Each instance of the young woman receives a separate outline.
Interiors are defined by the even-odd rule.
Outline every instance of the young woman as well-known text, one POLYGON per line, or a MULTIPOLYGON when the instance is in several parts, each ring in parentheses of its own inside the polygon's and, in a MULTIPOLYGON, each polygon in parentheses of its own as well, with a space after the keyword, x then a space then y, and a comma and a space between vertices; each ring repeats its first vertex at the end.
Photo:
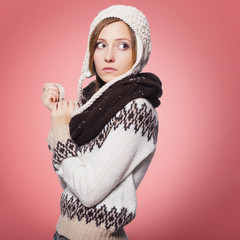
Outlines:
POLYGON ((68 101, 63 99, 64 91, 62 85, 49 83, 45 84, 42 99, 45 106, 51 110, 52 127, 47 138, 49 148, 53 155, 53 166, 59 178, 63 191, 60 204, 61 212, 53 239, 84 239, 88 240, 107 239, 128 239, 123 227, 135 218, 137 201, 136 191, 147 170, 155 152, 158 132, 158 118, 155 108, 160 105, 159 99, 162 94, 161 82, 157 76, 151 73, 139 73, 148 61, 151 50, 151 44, 149 26, 148 22, 144 14, 132 6, 114 5, 100 12, 91 24, 87 49, 78 86, 78 101, 68 101), (82 92, 82 80, 95 75, 97 80, 91 82, 82 92))

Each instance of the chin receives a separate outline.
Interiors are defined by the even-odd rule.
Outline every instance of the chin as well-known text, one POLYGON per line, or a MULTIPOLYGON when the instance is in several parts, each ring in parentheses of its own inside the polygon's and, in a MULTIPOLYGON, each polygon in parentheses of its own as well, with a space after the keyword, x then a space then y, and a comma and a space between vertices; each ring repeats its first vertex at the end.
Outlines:
POLYGON ((101 78, 103 82, 104 81, 105 83, 109 82, 117 76, 105 76, 101 78))

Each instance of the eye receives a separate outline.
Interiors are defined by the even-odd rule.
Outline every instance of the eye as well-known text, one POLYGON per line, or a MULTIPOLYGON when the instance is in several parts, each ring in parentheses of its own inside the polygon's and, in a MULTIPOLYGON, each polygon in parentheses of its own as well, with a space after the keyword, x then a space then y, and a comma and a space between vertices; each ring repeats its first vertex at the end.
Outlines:
POLYGON ((129 47, 130 46, 126 43, 121 43, 118 45, 119 49, 123 50, 127 50, 129 47))
POLYGON ((106 44, 102 42, 98 42, 96 45, 96 49, 97 48, 101 49, 106 47, 106 44))

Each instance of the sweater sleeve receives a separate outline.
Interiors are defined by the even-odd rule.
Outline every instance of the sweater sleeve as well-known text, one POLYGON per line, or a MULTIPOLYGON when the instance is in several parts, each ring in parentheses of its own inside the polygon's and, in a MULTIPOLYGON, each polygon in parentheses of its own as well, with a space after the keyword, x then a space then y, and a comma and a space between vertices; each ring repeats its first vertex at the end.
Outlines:
POLYGON ((47 139, 49 149, 53 154, 52 158, 54 170, 57 171, 59 168, 59 166, 64 159, 71 157, 77 156, 77 144, 75 144, 72 140, 70 136, 69 130, 69 126, 67 123, 56 128, 51 128, 47 139))
MULTIPOLYGON (((140 112, 135 109, 132 111, 125 111, 124 117, 125 121, 120 120, 120 124, 116 127, 116 121, 111 120, 115 125, 108 134, 101 147, 95 152, 89 152, 87 158, 77 150, 76 146, 69 137, 69 128, 65 127, 53 129, 54 139, 54 149, 53 160, 57 174, 61 177, 74 194, 80 199, 81 203, 87 207, 94 206, 107 196, 117 185, 133 172, 136 167, 143 161, 147 159, 151 159, 155 151, 156 143, 153 139, 149 138, 149 134, 153 133, 153 127, 156 132, 158 125, 156 116, 153 116, 152 105, 145 103, 145 111, 140 112), (135 120, 133 124, 129 124, 133 117, 133 111, 135 114, 135 120), (126 122, 128 118, 129 122, 126 122)), ((122 111, 118 114, 117 118, 121 117, 122 111)), ((129 106, 134 104, 128 103, 129 106)))
MULTIPOLYGON (((55 129, 51 128, 48 135, 47 140, 49 149, 52 154, 52 161, 53 167, 55 171, 58 171, 59 167, 59 166, 63 160, 69 157, 77 156, 77 145, 71 140, 69 132, 69 124, 64 124, 66 125, 62 125, 55 129)), ((63 189, 65 189, 67 185, 63 178, 59 175, 58 174, 59 181, 63 189)))

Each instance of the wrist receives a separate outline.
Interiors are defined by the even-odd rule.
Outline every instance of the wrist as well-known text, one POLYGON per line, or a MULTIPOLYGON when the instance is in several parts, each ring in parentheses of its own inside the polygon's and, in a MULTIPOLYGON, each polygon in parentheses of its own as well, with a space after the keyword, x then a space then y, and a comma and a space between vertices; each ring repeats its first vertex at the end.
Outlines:
POLYGON ((52 126, 53 129, 59 128, 63 128, 63 126, 68 125, 69 127, 69 123, 53 123, 52 126))
POLYGON ((56 127, 52 127, 52 131, 54 136, 54 144, 56 147, 57 142, 62 141, 60 142, 64 143, 69 139, 71 139, 70 134, 69 128, 69 124, 63 124, 61 125, 60 125, 56 127))
POLYGON ((66 116, 63 118, 58 118, 52 117, 52 121, 51 122, 52 128, 57 128, 62 126, 63 125, 69 125, 69 124, 71 120, 70 116, 66 116))

